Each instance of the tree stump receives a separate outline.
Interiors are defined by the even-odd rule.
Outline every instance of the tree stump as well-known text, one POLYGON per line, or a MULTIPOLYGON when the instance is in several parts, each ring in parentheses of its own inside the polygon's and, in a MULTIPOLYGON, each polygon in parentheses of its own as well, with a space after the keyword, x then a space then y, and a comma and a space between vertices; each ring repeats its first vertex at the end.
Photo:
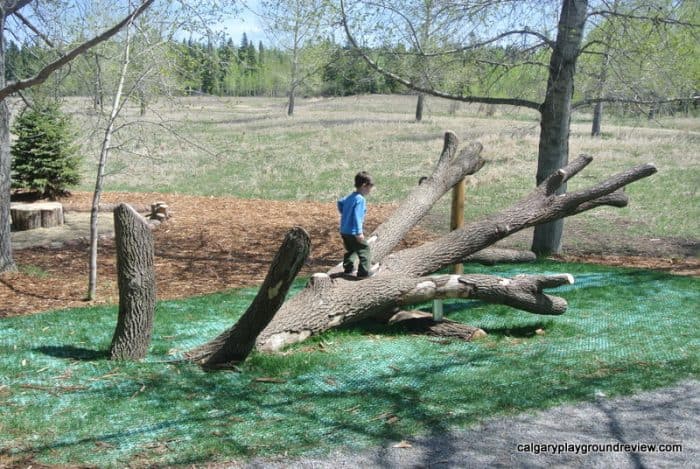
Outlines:
POLYGON ((127 204, 119 204, 114 211, 114 216, 119 296, 119 309, 117 325, 110 349, 110 358, 117 360, 139 360, 146 356, 151 339, 156 298, 156 285, 154 265, 154 242, 153 235, 145 219, 127 204))
POLYGON ((48 228, 64 224, 63 208, 61 203, 57 202, 41 202, 39 203, 11 203, 10 210, 10 214, 12 221, 12 228, 16 231, 21 231, 39 228, 48 228))

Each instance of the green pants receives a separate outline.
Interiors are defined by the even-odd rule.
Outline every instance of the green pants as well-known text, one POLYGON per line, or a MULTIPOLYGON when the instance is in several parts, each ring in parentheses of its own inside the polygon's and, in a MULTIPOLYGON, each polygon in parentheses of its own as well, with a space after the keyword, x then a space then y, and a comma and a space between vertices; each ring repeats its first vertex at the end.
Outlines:
POLYGON ((365 276, 370 272, 371 258, 371 253, 370 248, 366 241, 362 242, 358 240, 354 235, 341 234, 344 246, 346 251, 343 260, 343 268, 346 273, 351 273, 354 269, 355 258, 359 258, 359 263, 357 275, 360 276, 365 276))

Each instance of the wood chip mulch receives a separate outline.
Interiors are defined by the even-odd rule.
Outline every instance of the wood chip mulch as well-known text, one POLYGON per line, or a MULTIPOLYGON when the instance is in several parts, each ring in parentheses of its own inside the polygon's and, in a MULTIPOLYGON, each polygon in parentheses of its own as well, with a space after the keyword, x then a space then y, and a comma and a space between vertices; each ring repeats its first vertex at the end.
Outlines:
MULTIPOLYGON (((300 276, 327 270, 342 258, 342 244, 337 231, 338 217, 335 204, 304 201, 245 200, 227 197, 213 197, 150 193, 107 193, 102 196, 103 217, 111 217, 110 208, 123 201, 144 212, 154 201, 163 201, 168 204, 172 217, 155 230, 157 293, 159 299, 174 299, 210 293, 238 287, 258 285, 263 281, 271 261, 288 230, 294 226, 301 226, 309 233, 312 243, 311 253, 300 276)), ((68 240, 59 247, 33 247, 14 251, 14 258, 21 271, 0 275, 0 317, 4 317, 72 307, 118 302, 114 240, 109 237, 100 241, 98 261, 98 279, 97 300, 90 302, 84 300, 87 289, 88 246, 85 240, 68 240)), ((609 255, 605 256, 565 256, 561 260, 656 269, 686 275, 700 275, 700 262, 697 258, 663 259, 609 255)), ((370 203, 365 230, 370 232, 395 209, 396 205, 370 203)), ((89 211, 92 193, 77 192, 61 201, 66 211, 89 211)), ((403 241, 399 249, 416 245, 435 238, 436 234, 417 227, 403 241)))
MULTIPOLYGON (((300 275, 327 270, 342 258, 342 243, 337 233, 338 217, 335 204, 300 201, 245 200, 232 198, 149 193, 105 193, 100 206, 108 208, 125 201, 141 212, 157 200, 166 202, 172 215, 170 219, 155 229, 157 293, 159 299, 181 298, 246 286, 259 285, 265 277, 270 263, 288 230, 294 226, 301 226, 309 233, 312 243, 311 253, 300 275)), ((21 271, 0 275, 0 317, 95 304, 118 303, 114 239, 100 240, 98 260, 98 278, 97 301, 84 301, 87 288, 88 245, 85 241, 66 243, 60 248, 38 246, 14 251, 13 256, 21 271)), ((89 211, 92 193, 76 192, 61 201, 65 211, 89 211)), ((395 206, 390 204, 370 204, 365 228, 370 231, 391 213, 395 206)), ((434 235, 415 228, 400 247, 412 246, 434 235)), ((111 217, 111 212, 102 210, 101 217, 111 217)))

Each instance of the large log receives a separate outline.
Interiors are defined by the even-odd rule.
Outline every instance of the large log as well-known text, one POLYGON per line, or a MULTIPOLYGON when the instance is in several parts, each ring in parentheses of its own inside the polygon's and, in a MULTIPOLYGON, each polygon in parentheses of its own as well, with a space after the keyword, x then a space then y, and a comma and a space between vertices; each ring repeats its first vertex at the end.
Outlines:
MULTIPOLYGON (((385 317, 388 311, 408 305, 402 298, 404 294, 424 281, 423 277, 462 260, 469 256, 522 229, 580 213, 604 205, 620 207, 627 205, 627 196, 620 189, 630 183, 655 173, 656 169, 652 164, 641 165, 618 174, 590 188, 559 195, 556 190, 569 179, 577 174, 593 160, 588 156, 581 157, 554 173, 532 192, 506 210, 451 232, 439 239, 419 246, 387 254, 382 249, 377 275, 358 284, 339 277, 329 285, 319 289, 305 289, 285 303, 257 340, 257 348, 265 350, 276 350, 328 329, 371 317, 385 317)), ((561 314, 566 308, 565 301, 542 296, 536 283, 521 287, 521 281, 484 277, 468 279, 474 294, 482 294, 482 300, 501 303, 538 314, 561 314), (508 293, 485 294, 494 290, 494 281, 509 285, 508 293), (534 296, 529 297, 523 292, 532 290, 534 296), (516 285, 518 292, 511 291, 516 285)), ((384 247, 394 244, 395 238, 386 234, 406 231, 403 223, 408 217, 390 217, 370 238, 377 236, 375 244, 384 247)), ((420 188, 431 188, 424 181, 412 195, 421 201, 420 188)), ((460 170, 449 172, 458 181, 461 177, 460 170)), ((421 214, 413 212, 412 220, 419 220, 421 214)), ((446 142, 454 140, 456 146, 456 136, 447 136, 446 142)))
MULTIPOLYGON (((527 275, 504 278, 488 275, 432 275, 438 271, 463 260, 492 262, 490 257, 515 261, 532 259, 532 255, 517 255, 491 250, 486 257, 474 255, 502 239, 520 230, 583 212, 601 206, 623 207, 629 200, 622 190, 626 185, 655 173, 656 169, 652 164, 642 165, 612 176, 600 183, 588 188, 560 195, 557 190, 592 161, 591 157, 583 156, 551 175, 533 191, 507 209, 480 221, 473 222, 438 239, 413 248, 393 251, 401 239, 430 209, 435 201, 466 175, 476 172, 484 164, 479 155, 482 146, 475 144, 457 154, 457 136, 447 132, 442 154, 432 175, 410 193, 405 203, 369 237, 373 252, 373 261, 379 264, 375 276, 361 281, 339 273, 338 265, 326 273, 314 274, 306 287, 283 304, 257 338, 255 344, 259 350, 276 350, 332 328, 369 318, 385 320, 407 306, 432 300, 450 298, 472 299, 509 306, 535 314, 555 315, 564 313, 567 307, 565 299, 546 294, 543 290, 574 282, 569 274, 538 276, 527 275)), ((482 334, 478 329, 449 323, 443 327, 419 317, 403 321, 406 326, 430 333, 469 340, 482 334)), ((221 343, 217 348, 223 352, 225 348, 221 343)))
POLYGON ((10 214, 12 221, 12 228, 16 231, 21 231, 39 228, 48 228, 62 225, 64 223, 63 208, 61 203, 57 202, 23 203, 11 203, 10 210, 10 214))

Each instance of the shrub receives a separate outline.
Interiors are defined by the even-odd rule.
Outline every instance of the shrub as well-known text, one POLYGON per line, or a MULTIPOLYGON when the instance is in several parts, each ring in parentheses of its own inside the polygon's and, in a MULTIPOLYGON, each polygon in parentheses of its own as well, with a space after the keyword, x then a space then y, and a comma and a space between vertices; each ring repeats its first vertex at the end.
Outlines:
POLYGON ((76 184, 80 181, 79 168, 79 161, 76 148, 72 142, 73 136, 70 119, 67 115, 63 114, 56 104, 37 109, 27 108, 17 118, 12 130, 18 137, 11 150, 13 187, 28 189, 39 192, 52 199, 67 193, 67 187, 76 184))

